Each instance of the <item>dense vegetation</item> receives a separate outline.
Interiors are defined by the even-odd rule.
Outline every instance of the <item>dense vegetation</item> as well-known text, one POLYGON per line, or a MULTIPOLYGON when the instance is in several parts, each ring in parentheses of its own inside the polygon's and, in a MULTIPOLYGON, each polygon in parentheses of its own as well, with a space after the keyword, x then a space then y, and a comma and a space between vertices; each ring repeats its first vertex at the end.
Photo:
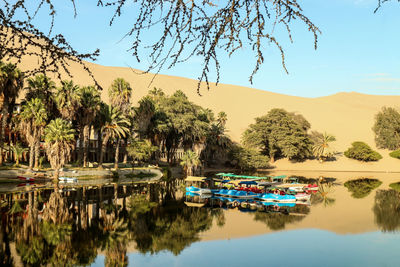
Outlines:
POLYGON ((377 151, 372 150, 370 146, 363 142, 357 141, 358 142, 353 142, 351 147, 347 150, 344 153, 345 156, 349 158, 354 159, 361 161, 377 161, 383 158, 382 157, 377 151))
POLYGON ((383 107, 381 111, 375 116, 375 123, 373 127, 373 130, 375 134, 375 138, 376 144, 378 148, 384 148, 388 149, 393 150, 400 148, 400 113, 395 109, 391 107, 383 107))
POLYGON ((293 113, 290 113, 282 109, 275 108, 269 111, 266 115, 256 118, 256 122, 250 125, 243 135, 243 143, 248 146, 257 149, 269 157, 271 162, 274 162, 276 158, 282 157, 286 157, 292 160, 300 160, 311 157, 312 143, 307 132, 310 127, 310 123, 301 115, 293 113))
POLYGON ((29 146, 29 169, 38 168, 44 151, 53 169, 58 170, 70 160, 73 153, 77 152, 76 165, 88 168, 89 155, 90 139, 91 133, 97 133, 97 156, 99 168, 102 168, 106 153, 111 151, 114 155, 114 168, 118 168, 120 158, 126 163, 129 157, 134 161, 148 161, 152 159, 158 161, 161 156, 165 154, 168 163, 172 164, 176 162, 176 151, 183 148, 187 155, 195 155, 198 160, 186 159, 182 165, 189 171, 199 164, 227 159, 228 151, 233 143, 225 134, 226 113, 220 112, 216 118, 211 110, 203 108, 191 102, 183 92, 178 90, 170 96, 165 95, 162 90, 155 88, 140 100, 137 107, 132 107, 133 88, 123 78, 116 78, 109 87, 108 92, 110 103, 101 101, 100 92, 95 86, 79 86, 70 81, 64 81, 58 86, 49 78, 43 75, 38 75, 26 80, 26 93, 20 108, 15 108, 16 99, 22 91, 24 78, 20 71, 12 64, 0 64, 0 92, 5 96, 1 107, 2 115, 0 163, 9 158, 8 150, 14 151, 14 158, 19 160, 26 149, 23 144, 29 146), (12 135, 19 135, 20 144, 13 144, 12 135), (126 148, 120 157, 121 144, 126 148), (7 136, 10 147, 4 145, 7 136), (6 129, 10 131, 6 137, 6 129), (44 140, 44 149, 41 144, 44 140))

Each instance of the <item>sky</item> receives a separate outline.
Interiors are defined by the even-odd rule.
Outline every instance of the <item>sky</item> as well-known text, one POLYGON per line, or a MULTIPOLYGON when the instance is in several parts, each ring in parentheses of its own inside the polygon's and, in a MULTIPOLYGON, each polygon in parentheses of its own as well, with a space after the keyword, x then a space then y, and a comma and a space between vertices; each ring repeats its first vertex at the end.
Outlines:
MULTIPOLYGON (((248 81, 255 63, 255 57, 249 48, 243 48, 231 57, 221 54, 221 83, 239 85, 284 94, 308 97, 326 96, 340 92, 357 92, 369 94, 400 95, 400 33, 400 4, 396 1, 385 4, 378 12, 374 13, 378 0, 298 0, 305 14, 318 26, 322 33, 318 41, 318 49, 314 50, 313 36, 302 23, 296 22, 292 25, 293 44, 286 36, 278 32, 281 42, 286 54, 286 64, 289 74, 282 68, 279 51, 272 46, 264 46, 265 62, 253 79, 253 85, 248 81)), ((132 23, 132 14, 125 12, 110 28, 109 21, 113 10, 105 8, 97 8, 93 1, 76 1, 78 16, 74 18, 71 5, 67 0, 60 4, 62 12, 58 12, 56 20, 55 31, 61 32, 80 52, 90 52, 99 47, 100 55, 95 63, 108 66, 128 66, 138 69, 145 69, 149 66, 145 56, 139 64, 128 50, 132 40, 128 38, 122 38, 132 23)), ((195 57, 171 69, 162 69, 159 73, 197 79, 200 73, 202 62, 200 58, 195 57)), ((48 25, 48 16, 39 14, 33 22, 44 30, 48 25)), ((160 33, 158 28, 146 32, 143 45, 149 44, 152 39, 160 33)), ((210 74, 211 81, 215 81, 216 76, 213 70, 210 74)))

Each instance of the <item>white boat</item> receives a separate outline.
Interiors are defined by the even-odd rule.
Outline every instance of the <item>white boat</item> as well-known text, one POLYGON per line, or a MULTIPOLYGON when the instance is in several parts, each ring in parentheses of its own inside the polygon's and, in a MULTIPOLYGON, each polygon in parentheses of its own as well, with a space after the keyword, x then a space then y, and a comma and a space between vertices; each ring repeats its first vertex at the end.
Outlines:
POLYGON ((77 182, 77 178, 71 177, 60 177, 57 179, 61 182, 73 183, 77 182))
POLYGON ((296 201, 309 201, 311 197, 311 195, 306 193, 298 193, 294 196, 296 197, 296 201))
POLYGON ((212 193, 211 189, 207 188, 206 189, 207 183, 207 178, 205 177, 200 177, 188 176, 185 180, 186 183, 191 183, 192 185, 188 187, 186 187, 186 192, 189 192, 199 194, 212 194, 212 193))

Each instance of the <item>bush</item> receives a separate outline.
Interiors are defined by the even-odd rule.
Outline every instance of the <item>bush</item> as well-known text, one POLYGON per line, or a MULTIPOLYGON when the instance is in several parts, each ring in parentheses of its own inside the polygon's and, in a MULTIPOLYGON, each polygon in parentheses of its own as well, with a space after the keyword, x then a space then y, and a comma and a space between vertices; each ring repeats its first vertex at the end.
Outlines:
POLYGON ((232 160, 236 161, 237 163, 236 165, 242 170, 254 170, 260 168, 268 168, 270 167, 269 162, 269 157, 261 154, 261 153, 254 149, 241 147, 242 146, 234 146, 233 148, 232 146, 231 156, 232 160))
POLYGON ((389 187, 399 192, 400 192, 400 182, 395 182, 397 183, 393 183, 389 185, 389 187))
POLYGON ((392 157, 395 158, 400 159, 400 150, 397 150, 393 151, 390 153, 388 154, 392 157))
POLYGON ((367 144, 363 142, 358 141, 352 143, 352 147, 351 147, 343 153, 346 157, 362 161, 377 161, 383 158, 382 157, 378 152, 372 150, 367 144))

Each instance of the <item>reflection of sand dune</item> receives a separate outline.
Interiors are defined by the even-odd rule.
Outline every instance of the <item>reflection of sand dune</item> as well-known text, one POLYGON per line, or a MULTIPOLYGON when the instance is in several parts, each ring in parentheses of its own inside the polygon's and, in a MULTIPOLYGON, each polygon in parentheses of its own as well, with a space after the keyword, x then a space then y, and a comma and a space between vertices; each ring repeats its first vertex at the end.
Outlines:
MULTIPOLYGON (((338 137, 334 148, 343 152, 353 141, 360 140, 365 141, 374 147, 374 137, 371 128, 373 124, 375 114, 384 106, 398 106, 400 102, 400 96, 377 96, 354 93, 341 93, 325 97, 313 98, 307 98, 284 95, 255 89, 231 85, 221 84, 217 86, 211 85, 210 92, 203 86, 201 92, 202 96, 198 95, 196 91, 197 81, 185 78, 163 75, 158 75, 152 85, 148 86, 154 75, 148 74, 138 74, 130 68, 118 67, 110 67, 87 63, 98 81, 103 88, 102 97, 107 98, 107 88, 115 77, 122 77, 128 80, 134 89, 134 103, 154 87, 162 88, 168 95, 179 89, 184 91, 192 101, 205 107, 209 107, 216 112, 225 111, 228 115, 227 127, 232 138, 239 141, 241 135, 250 123, 254 122, 255 117, 265 114, 272 108, 283 108, 289 111, 303 114, 311 124, 313 130, 325 131, 338 137)), ((277 166, 281 169, 300 169, 353 170, 400 171, 398 161, 387 156, 387 151, 382 151, 384 159, 377 163, 362 164, 341 157, 338 162, 328 162, 321 165, 316 161, 293 165, 284 160, 278 161, 277 166)), ((91 78, 76 64, 72 63, 71 68, 75 83, 83 85, 92 84, 91 78)), ((26 58, 21 67, 34 66, 38 62, 31 58, 26 58)), ((268 85, 263 89, 268 90, 268 85)))

